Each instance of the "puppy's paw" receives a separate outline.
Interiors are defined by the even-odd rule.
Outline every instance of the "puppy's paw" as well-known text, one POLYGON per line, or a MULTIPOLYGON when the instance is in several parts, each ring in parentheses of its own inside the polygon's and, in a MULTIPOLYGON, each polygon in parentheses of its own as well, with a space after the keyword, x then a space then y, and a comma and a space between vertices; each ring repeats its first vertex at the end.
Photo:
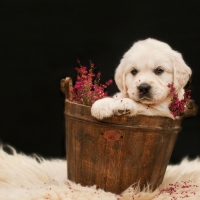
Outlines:
POLYGON ((114 107, 114 114, 117 115, 123 115, 132 116, 136 115, 137 111, 137 104, 132 100, 128 98, 122 98, 124 99, 120 99, 115 102, 114 107))
POLYGON ((114 100, 111 98, 105 98, 98 100, 92 105, 91 112, 92 116, 98 119, 101 119, 111 117, 113 114, 113 110, 114 100))

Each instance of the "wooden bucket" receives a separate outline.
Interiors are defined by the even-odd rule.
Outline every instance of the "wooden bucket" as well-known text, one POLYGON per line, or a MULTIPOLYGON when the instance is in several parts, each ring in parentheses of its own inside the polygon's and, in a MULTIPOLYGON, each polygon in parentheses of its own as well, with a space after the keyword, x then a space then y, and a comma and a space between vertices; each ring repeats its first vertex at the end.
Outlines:
MULTIPOLYGON (((135 116, 137 117, 115 116, 99 121, 91 116, 91 107, 75 103, 70 101, 70 90, 72 87, 72 82, 70 78, 61 79, 61 89, 64 93, 66 97, 65 104, 66 145, 67 159, 67 170, 69 180, 73 181, 82 185, 92 186, 95 185, 99 188, 118 194, 122 192, 134 183, 139 183, 139 187, 145 187, 148 183, 154 191, 161 183, 173 149, 179 130, 180 132, 182 119, 177 120, 173 120, 169 118, 163 117, 135 116)), ((193 111, 188 115, 192 115, 193 111)))

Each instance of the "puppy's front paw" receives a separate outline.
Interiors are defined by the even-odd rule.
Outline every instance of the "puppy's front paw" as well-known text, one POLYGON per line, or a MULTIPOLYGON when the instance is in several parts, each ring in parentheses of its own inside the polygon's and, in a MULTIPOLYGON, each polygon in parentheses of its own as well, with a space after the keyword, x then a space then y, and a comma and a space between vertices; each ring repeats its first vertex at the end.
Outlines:
POLYGON ((120 99, 115 102, 114 107, 114 114, 117 115, 123 115, 132 116, 136 115, 137 111, 137 107, 136 103, 132 100, 128 98, 122 98, 124 99, 120 99))
POLYGON ((111 98, 105 98, 98 100, 92 105, 91 112, 92 116, 98 119, 101 119, 111 117, 113 114, 113 110, 114 100, 111 98))

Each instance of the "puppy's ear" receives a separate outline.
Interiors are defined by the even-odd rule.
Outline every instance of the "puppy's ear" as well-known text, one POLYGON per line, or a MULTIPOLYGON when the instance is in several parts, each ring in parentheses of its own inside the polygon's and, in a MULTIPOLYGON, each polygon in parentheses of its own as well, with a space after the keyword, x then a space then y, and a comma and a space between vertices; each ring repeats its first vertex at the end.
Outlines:
POLYGON ((113 78, 115 78, 115 82, 119 90, 125 95, 126 95, 126 91, 125 80, 125 65, 123 59, 122 59, 120 63, 116 69, 115 73, 115 77, 113 78))
POLYGON ((174 76, 173 80, 174 79, 173 83, 174 85, 174 89, 175 87, 176 91, 178 91, 186 85, 191 76, 192 72, 191 70, 184 61, 181 54, 175 51, 173 53, 173 60, 174 76))

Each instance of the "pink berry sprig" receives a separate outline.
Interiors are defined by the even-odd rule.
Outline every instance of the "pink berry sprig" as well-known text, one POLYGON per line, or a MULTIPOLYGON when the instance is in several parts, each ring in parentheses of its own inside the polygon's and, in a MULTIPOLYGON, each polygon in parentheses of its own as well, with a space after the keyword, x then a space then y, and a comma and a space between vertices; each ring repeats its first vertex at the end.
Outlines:
POLYGON ((77 71, 78 75, 77 74, 77 79, 74 86, 71 91, 72 101, 74 101, 80 104, 85 104, 83 105, 91 106, 96 100, 101 99, 109 95, 104 91, 108 86, 112 84, 112 80, 107 81, 105 84, 100 84, 100 80, 101 74, 99 71, 96 75, 94 72, 94 68, 95 69, 94 63, 90 62, 90 69, 87 69, 87 67, 81 65, 80 61, 78 59, 77 62, 79 65, 79 67, 76 67, 75 70, 77 71))
POLYGON ((183 99, 179 100, 178 95, 174 87, 173 88, 173 84, 168 84, 168 86, 170 89, 170 91, 173 95, 173 97, 169 106, 169 108, 171 112, 175 119, 178 116, 184 115, 183 114, 187 107, 188 103, 188 100, 192 97, 190 96, 191 94, 191 90, 185 90, 185 92, 183 96, 183 99))

